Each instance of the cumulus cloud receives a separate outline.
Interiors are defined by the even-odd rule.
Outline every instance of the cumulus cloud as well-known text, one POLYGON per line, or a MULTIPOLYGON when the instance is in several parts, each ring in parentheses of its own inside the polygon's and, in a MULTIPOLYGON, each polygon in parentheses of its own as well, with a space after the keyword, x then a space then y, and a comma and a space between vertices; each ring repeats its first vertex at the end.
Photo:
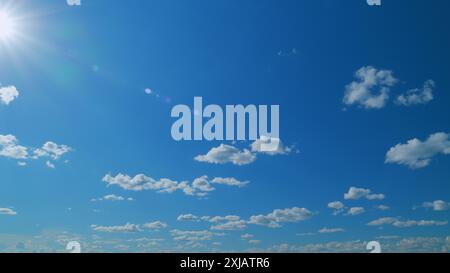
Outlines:
POLYGON ((165 223, 160 221, 156 221, 154 222, 146 223, 141 226, 146 229, 157 230, 164 229, 168 227, 169 226, 165 223))
POLYGON ((271 155, 286 155, 297 151, 294 146, 289 147, 284 145, 280 139, 278 138, 273 138, 265 136, 262 136, 261 138, 255 141, 251 144, 251 151, 254 153, 261 153, 271 155))
POLYGON ((202 217, 202 220, 207 221, 213 223, 217 223, 225 221, 238 221, 240 220, 240 216, 232 215, 229 215, 225 216, 218 216, 212 217, 206 216, 202 217))
POLYGON ((365 198, 369 200, 381 200, 385 198, 385 194, 373 194, 371 190, 369 189, 359 188, 355 187, 351 187, 348 192, 344 194, 344 199, 349 200, 357 200, 363 198, 365 198))
POLYGON ((392 224, 396 227, 402 228, 406 227, 423 226, 440 226, 447 225, 448 223, 448 221, 444 221, 424 220, 416 221, 414 220, 410 220, 406 221, 397 221, 392 224))
POLYGON ((389 97, 390 88, 395 85, 398 81, 393 75, 393 72, 389 70, 379 70, 370 66, 365 66, 356 71, 354 77, 355 75, 356 80, 347 85, 343 101, 347 105, 358 105, 368 109, 379 109, 384 107, 389 97))
POLYGON ((112 176, 108 174, 104 176, 103 181, 107 183, 109 187, 110 185, 116 185, 126 190, 138 191, 147 190, 156 190, 162 192, 171 192, 175 191, 179 189, 179 183, 168 179, 164 179, 156 180, 143 174, 139 174, 133 177, 119 173, 118 175, 112 176))
POLYGON ((339 201, 334 201, 329 203, 328 204, 328 208, 333 209, 333 215, 337 215, 341 214, 344 210, 345 207, 343 203, 339 201))
POLYGON ((243 219, 239 216, 235 215, 219 216, 199 216, 191 214, 183 214, 177 217, 177 221, 188 221, 199 222, 201 221, 213 224, 211 230, 245 230, 249 224, 252 224, 266 226, 272 228, 280 228, 282 223, 292 222, 291 223, 302 221, 312 217, 313 213, 304 208, 292 207, 294 208, 280 209, 276 209, 272 212, 266 215, 256 215, 252 216, 247 220, 243 219))
POLYGON ((116 233, 134 233, 141 232, 145 229, 154 230, 158 230, 167 228, 169 226, 165 223, 160 221, 154 221, 156 222, 152 222, 146 223, 141 225, 128 223, 122 226, 105 226, 91 225, 91 228, 95 231, 99 232, 116 233))
POLYGON ((215 189, 211 184, 207 176, 203 176, 193 180, 192 185, 192 186, 187 185, 183 190, 186 194, 191 195, 196 195, 201 197, 205 196, 210 192, 214 191, 215 189))
POLYGON ((326 227, 321 229, 317 232, 326 234, 335 233, 344 232, 345 230, 341 228, 326 228, 326 227))
POLYGON ((19 142, 17 138, 13 135, 0 135, 0 156, 2 156, 15 159, 27 159, 29 154, 28 153, 28 148, 24 146, 22 146, 18 144, 19 142))
POLYGON ((342 202, 338 201, 333 201, 335 202, 331 202, 328 204, 328 208, 335 209, 337 210, 342 209, 344 208, 344 204, 342 202))
POLYGON ((44 144, 41 148, 34 150, 34 154, 36 158, 43 157, 49 157, 53 159, 53 160, 57 160, 62 156, 72 150, 72 148, 66 145, 59 145, 51 141, 49 141, 44 144))
POLYGON ((139 226, 139 225, 127 223, 128 224, 126 224, 122 226, 103 226, 91 225, 91 228, 95 231, 99 232, 116 233, 132 233, 141 232, 142 230, 139 226))
POLYGON ((19 93, 15 86, 10 86, 6 87, 0 87, 0 103, 2 103, 6 105, 8 105, 13 101, 19 96, 19 93))
POLYGON ((240 181, 234 178, 225 178, 217 177, 212 180, 211 183, 216 184, 221 184, 229 186, 233 186, 242 187, 246 186, 249 182, 250 181, 240 181))
POLYGON ((250 217, 249 224, 253 224, 266 226, 272 228, 276 228, 281 227, 281 223, 286 222, 297 222, 309 219, 313 216, 312 212, 305 208, 292 207, 294 208, 281 209, 277 209, 270 213, 266 215, 255 215, 250 217))
POLYGON ((422 89, 418 88, 407 91, 406 93, 401 95, 397 97, 396 102, 399 105, 410 106, 412 105, 425 104, 433 100, 433 90, 435 87, 435 83, 433 80, 429 80, 424 83, 424 85, 422 89))
POLYGON ((247 149, 245 149, 242 151, 235 147, 230 145, 221 144, 220 146, 213 148, 205 155, 199 155, 195 157, 195 160, 201 162, 217 164, 222 164, 231 163, 235 165, 247 165, 254 162, 256 160, 256 156, 252 152, 247 149))
POLYGON ((198 216, 191 214, 183 214, 179 216, 178 216, 177 220, 180 221, 193 221, 195 222, 200 220, 198 216))
POLYGON ((111 195, 106 195, 100 198, 97 198, 90 200, 94 202, 99 201, 110 201, 114 202, 119 201, 134 201, 134 199, 132 198, 126 198, 122 196, 120 196, 113 194, 109 194, 111 195))
POLYGON ((389 217, 384 217, 372 221, 367 224, 369 226, 379 226, 383 225, 392 224, 396 221, 397 221, 397 218, 389 217))
POLYGON ((161 193, 172 193, 177 191, 181 191, 185 194, 190 196, 205 197, 211 192, 215 190, 212 184, 221 184, 229 186, 235 186, 240 187, 245 182, 241 182, 234 178, 217 178, 210 180, 206 175, 195 179, 190 183, 186 181, 179 182, 164 178, 162 179, 156 180, 143 174, 139 174, 134 177, 118 173, 120 174, 113 176, 106 174, 102 180, 107 183, 108 186, 116 185, 126 190, 136 191, 151 190, 161 193))
POLYGON ((437 201, 428 202, 424 202, 422 205, 422 207, 434 210, 435 211, 445 211, 450 210, 450 202, 446 202, 442 200, 435 200, 437 201))
POLYGON ((204 216, 200 217, 192 214, 183 214, 177 217, 177 221, 188 221, 197 222, 202 221, 207 222, 213 224, 210 229, 213 230, 229 230, 227 231, 236 230, 241 230, 246 229, 247 225, 247 221, 241 219, 240 216, 233 215, 221 216, 204 216))
POLYGON ((288 147, 283 144, 280 139, 262 137, 255 141, 250 145, 250 149, 245 149, 241 150, 233 146, 222 144, 217 147, 212 148, 206 155, 199 155, 194 158, 196 161, 201 162, 215 164, 232 164, 240 166, 250 164, 256 161, 258 154, 264 154, 273 156, 276 155, 286 155, 297 151, 294 146, 288 147))
POLYGON ((418 227, 435 226, 440 226, 447 225, 449 221, 445 221, 423 220, 410 220, 402 221, 397 218, 393 217, 383 217, 370 222, 366 225, 371 226, 376 226, 391 225, 398 228, 418 227))
POLYGON ((207 230, 190 231, 178 230, 171 230, 170 233, 174 241, 189 241, 193 242, 198 241, 208 241, 213 239, 214 237, 218 236, 222 236, 225 234, 221 233, 214 232, 207 230))
POLYGON ((347 215, 352 216, 354 216, 362 214, 366 211, 365 210, 363 207, 353 207, 348 210, 347 215))
POLYGON ((0 215, 4 215, 13 216, 17 215, 17 212, 9 208, 0 208, 0 215))
POLYGON ((421 141, 417 138, 409 140, 406 144, 398 144, 390 149, 387 153, 385 163, 392 163, 405 165, 412 169, 424 168, 430 164, 432 158, 440 154, 446 155, 450 154, 450 145, 449 134, 441 132, 430 135, 426 141, 421 141))
POLYGON ((242 230, 247 228, 247 222, 243 220, 231 220, 233 221, 229 221, 217 224, 218 225, 214 225, 210 228, 213 230, 219 230, 226 231, 224 230, 231 231, 238 230, 242 230))
MULTIPOLYGON (((382 248, 384 253, 441 253, 439 252, 447 253, 450 249, 450 237, 413 237, 403 238, 397 237, 395 238, 391 238, 382 242, 382 248)), ((292 252, 297 253, 367 253, 366 246, 368 242, 360 240, 356 240, 354 241, 328 242, 324 243, 310 244, 300 246, 285 244, 273 246, 267 249, 260 250, 256 250, 256 252, 265 252, 272 253, 276 252, 283 253, 288 253, 292 252)))
POLYGON ((384 211, 386 211, 390 209, 390 207, 386 205, 379 205, 375 207, 378 209, 384 211))
MULTIPOLYGON (((10 135, 0 135, 0 156, 15 159, 22 160, 39 159, 44 157, 48 157, 53 160, 57 160, 65 154, 73 149, 66 145, 59 145, 55 143, 50 141, 46 143, 40 148, 36 149, 20 145, 18 139, 14 135, 8 134, 10 135)), ((46 166, 50 168, 56 168, 53 162, 46 160, 46 166)), ((25 161, 21 161, 17 164, 23 167, 27 165, 25 161)))

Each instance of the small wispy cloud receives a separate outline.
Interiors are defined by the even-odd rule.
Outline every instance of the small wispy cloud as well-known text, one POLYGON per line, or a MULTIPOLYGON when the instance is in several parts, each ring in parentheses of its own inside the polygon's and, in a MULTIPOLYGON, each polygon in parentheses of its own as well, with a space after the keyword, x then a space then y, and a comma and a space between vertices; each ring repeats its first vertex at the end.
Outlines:
POLYGON ((317 232, 324 234, 337 233, 341 232, 345 232, 345 230, 341 228, 326 228, 326 227, 321 229, 317 232))
POLYGON ((427 209, 431 209, 434 211, 445 211, 450 210, 450 202, 448 202, 441 200, 434 200, 436 201, 425 202, 420 206, 427 209))
POLYGON ((17 215, 17 212, 10 208, 0 208, 0 215, 4 215, 13 216, 17 215))
POLYGON ((429 80, 425 82, 423 87, 421 88, 412 89, 401 95, 397 97, 395 102, 399 105, 408 106, 423 104, 427 104, 428 103, 434 99, 433 91, 435 87, 436 86, 434 81, 433 80, 429 80))
POLYGON ((403 221, 401 220, 397 217, 384 217, 372 221, 367 224, 369 226, 376 226, 391 225, 398 228, 418 227, 437 226, 443 226, 448 224, 448 221, 423 220, 409 220, 403 221))
POLYGON ((98 198, 91 199, 92 202, 105 201, 110 201, 114 202, 123 201, 134 201, 134 199, 130 197, 127 198, 125 197, 113 194, 109 194, 111 195, 106 195, 102 197, 98 198))

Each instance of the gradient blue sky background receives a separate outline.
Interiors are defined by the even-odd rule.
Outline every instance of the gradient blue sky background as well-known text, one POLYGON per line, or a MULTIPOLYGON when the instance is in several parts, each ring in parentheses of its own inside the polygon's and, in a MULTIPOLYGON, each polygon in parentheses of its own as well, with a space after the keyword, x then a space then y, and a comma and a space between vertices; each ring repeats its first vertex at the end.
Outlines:
MULTIPOLYGON (((0 103, 0 135, 14 135, 24 146, 38 148, 48 141, 70 146, 73 150, 57 160, 48 159, 56 168, 46 167, 46 159, 17 159, 0 155, 0 208, 12 209, 17 215, 0 214, 0 251, 64 251, 66 240, 78 239, 86 251, 364 251, 366 241, 380 240, 387 251, 450 251, 448 224, 450 200, 450 156, 436 154, 428 166, 416 169, 400 164, 385 164, 385 157, 390 148, 415 138, 423 142, 435 132, 450 133, 450 77, 449 1, 383 0, 380 7, 368 6, 364 0, 202 1, 129 1, 83 0, 81 6, 68 6, 64 0, 41 0, 36 1, 0 1, 4 5, 12 6, 14 15, 20 18, 20 36, 0 43, 0 80, 2 87, 15 86, 21 95, 7 105, 0 103), (243 166, 197 162, 193 158, 218 146, 223 142, 175 142, 169 133, 173 122, 169 111, 176 104, 192 105, 194 96, 202 96, 205 104, 280 104, 281 139, 286 146, 294 145, 300 152, 274 156, 259 154, 256 162, 243 166), (141 173, 156 179, 167 178, 177 181, 191 181, 199 176, 230 177, 251 182, 243 188, 220 185, 204 199, 186 195, 181 191, 165 194, 152 191, 128 191, 101 181, 106 174, 134 176, 141 173), (346 86, 354 80, 354 72, 366 66, 392 71, 398 83, 390 89, 390 98, 380 110, 343 104, 346 86), (211 230, 212 223, 177 221, 179 215, 217 216, 238 215, 245 222, 252 216, 295 207, 308 209, 313 215, 306 220, 280 221, 280 229, 247 223, 239 230, 211 230), (394 103, 396 97, 411 89, 420 88, 429 78, 435 82, 434 99, 424 104, 403 107, 394 103), (168 226, 157 230, 143 229, 137 232, 100 232, 90 225, 109 227, 131 224, 142 225, 160 220, 168 226), (366 224, 381 217, 392 217, 402 222, 423 220, 442 222, 438 225, 399 228, 393 225, 371 226, 366 224), (344 195, 352 186, 385 194, 384 200, 345 200, 344 195), (173 230, 210 232, 205 240, 177 240, 173 230), (342 201, 347 209, 337 216, 326 205, 333 201, 342 201), (131 198, 135 201, 90 201, 110 194, 131 198), (447 204, 440 211, 422 207, 423 203, 441 200, 447 204), (354 216, 345 215, 350 207, 364 207, 365 213, 354 216), (155 243, 140 248, 135 241, 140 237, 155 243), (322 228, 340 229, 344 232, 319 233, 322 228), (252 242, 241 238, 242 234, 253 234, 252 242), (377 205, 390 206, 389 210, 378 210, 377 205), (150 87, 152 94, 144 93, 150 87)), ((228 143, 240 149, 248 148, 251 142, 228 143)))

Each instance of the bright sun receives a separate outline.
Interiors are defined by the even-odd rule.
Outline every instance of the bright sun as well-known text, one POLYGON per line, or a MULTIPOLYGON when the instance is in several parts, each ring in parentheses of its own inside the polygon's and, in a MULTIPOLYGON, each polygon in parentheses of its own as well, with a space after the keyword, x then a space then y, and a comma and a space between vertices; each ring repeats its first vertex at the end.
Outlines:
POLYGON ((5 41, 10 39, 14 36, 16 28, 16 26, 15 21, 7 11, 1 10, 0 11, 0 41, 5 41))

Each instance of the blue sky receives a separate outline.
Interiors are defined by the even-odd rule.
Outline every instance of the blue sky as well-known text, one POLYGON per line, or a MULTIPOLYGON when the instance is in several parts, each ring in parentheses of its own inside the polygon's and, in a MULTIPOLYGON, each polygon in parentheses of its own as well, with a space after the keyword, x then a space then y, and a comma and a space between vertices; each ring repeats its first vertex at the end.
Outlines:
POLYGON ((450 118, 449 101, 450 39, 447 34, 449 2, 444 0, 427 1, 383 0, 381 6, 368 6, 364 0, 202 1, 132 1, 82 0, 81 6, 69 6, 65 0, 42 0, 38 1, 0 1, 3 12, 15 22, 14 33, 0 41, 0 251, 65 251, 65 242, 78 239, 85 251, 149 252, 172 251, 340 251, 365 252, 365 242, 379 240, 386 251, 450 251, 448 222, 450 214, 450 118), (192 105, 194 96, 202 96, 205 104, 280 105, 280 137, 285 148, 272 155, 250 148, 251 142, 173 141, 170 132, 173 121, 169 113, 176 104, 192 105), (246 165, 218 161, 210 151, 214 149, 226 159, 225 147, 234 149, 230 156, 241 156, 246 149, 257 159, 246 165), (214 177, 249 183, 232 185, 214 177), (147 182, 147 189, 132 187, 130 183, 138 181, 139 186, 147 182), (188 189, 208 195, 204 196, 188 195, 188 189), (194 159, 199 155, 205 155, 205 163, 194 159), (162 188, 173 192, 159 193, 162 188))

